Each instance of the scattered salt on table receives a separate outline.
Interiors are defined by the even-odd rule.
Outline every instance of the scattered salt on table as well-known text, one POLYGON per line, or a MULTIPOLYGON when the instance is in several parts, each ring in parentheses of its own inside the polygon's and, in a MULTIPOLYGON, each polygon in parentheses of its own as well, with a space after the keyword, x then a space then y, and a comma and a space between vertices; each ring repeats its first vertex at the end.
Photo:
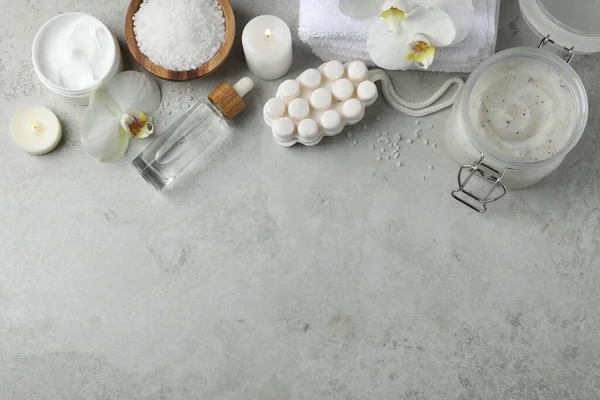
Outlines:
POLYGON ((223 12, 217 0, 144 0, 137 13, 133 17, 136 40, 141 52, 157 65, 170 70, 185 71, 196 69, 209 60, 217 53, 225 39, 225 21, 223 12))

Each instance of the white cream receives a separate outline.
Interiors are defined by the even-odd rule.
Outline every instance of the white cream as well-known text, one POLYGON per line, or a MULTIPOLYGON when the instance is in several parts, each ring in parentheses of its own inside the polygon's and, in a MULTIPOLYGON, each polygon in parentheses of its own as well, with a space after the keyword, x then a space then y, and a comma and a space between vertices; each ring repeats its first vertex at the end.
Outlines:
POLYGON ((565 83, 552 71, 542 64, 526 59, 515 59, 499 63, 488 69, 478 80, 469 99, 469 112, 471 123, 476 133, 492 149, 506 159, 522 162, 534 162, 548 159, 564 148, 573 131, 575 112, 572 97, 565 83))
POLYGON ((114 70, 117 53, 115 40, 108 28, 97 19, 89 15, 78 13, 66 13, 58 16, 50 20, 41 28, 35 41, 33 50, 34 64, 41 79, 63 90, 76 92, 86 90, 96 86, 114 70))

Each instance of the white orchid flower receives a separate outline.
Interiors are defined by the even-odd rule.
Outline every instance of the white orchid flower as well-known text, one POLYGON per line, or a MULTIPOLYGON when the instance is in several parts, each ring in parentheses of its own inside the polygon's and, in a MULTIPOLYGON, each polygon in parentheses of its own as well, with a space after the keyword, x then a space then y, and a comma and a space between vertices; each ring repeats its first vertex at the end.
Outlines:
POLYGON ((390 1, 386 0, 340 0, 339 5, 340 11, 345 15, 352 19, 364 19, 377 16, 383 11, 390 9, 393 7, 406 13, 410 12, 412 9, 412 3, 404 0, 394 0, 390 1), (388 7, 383 7, 386 2, 390 3, 388 7))
POLYGON ((126 71, 116 75, 95 91, 90 100, 90 104, 83 114, 81 129, 81 137, 83 145, 89 155, 101 162, 115 162, 121 159, 127 150, 131 137, 140 138, 146 137, 153 133, 153 126, 148 116, 153 114, 158 109, 161 99, 160 90, 156 82, 146 74, 134 71, 126 71))
POLYGON ((452 16, 457 16, 473 11, 472 0, 418 0, 414 1, 402 0, 340 0, 340 11, 350 18, 360 19, 379 16, 371 28, 367 43, 367 48, 372 61, 380 67, 393 70, 410 68, 413 64, 420 68, 426 69, 430 66, 434 59, 436 47, 444 47, 459 42, 466 36, 467 28, 461 24, 454 21, 452 16))

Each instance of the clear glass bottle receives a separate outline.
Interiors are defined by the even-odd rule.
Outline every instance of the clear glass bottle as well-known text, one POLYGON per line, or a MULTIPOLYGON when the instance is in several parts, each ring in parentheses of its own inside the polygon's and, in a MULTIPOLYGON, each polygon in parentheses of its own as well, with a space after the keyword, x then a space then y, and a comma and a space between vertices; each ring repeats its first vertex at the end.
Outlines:
POLYGON ((168 128, 166 132, 149 145, 140 155, 133 160, 132 164, 140 173, 143 177, 159 191, 168 185, 194 160, 199 156, 220 137, 228 132, 229 122, 246 107, 242 97, 252 89, 253 83, 250 78, 243 78, 232 87, 224 82, 215 89, 208 97, 208 101, 199 100, 194 104, 174 123, 168 128))

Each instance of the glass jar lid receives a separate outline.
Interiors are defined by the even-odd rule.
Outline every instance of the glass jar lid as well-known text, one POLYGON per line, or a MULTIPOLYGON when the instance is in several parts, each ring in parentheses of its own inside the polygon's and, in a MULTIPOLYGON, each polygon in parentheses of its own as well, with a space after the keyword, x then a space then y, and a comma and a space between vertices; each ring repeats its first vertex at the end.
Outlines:
POLYGON ((526 20, 539 35, 543 37, 550 35, 550 39, 560 46, 567 48, 574 47, 576 52, 583 53, 595 53, 600 52, 600 1, 584 0, 519 0, 521 11, 526 20))

